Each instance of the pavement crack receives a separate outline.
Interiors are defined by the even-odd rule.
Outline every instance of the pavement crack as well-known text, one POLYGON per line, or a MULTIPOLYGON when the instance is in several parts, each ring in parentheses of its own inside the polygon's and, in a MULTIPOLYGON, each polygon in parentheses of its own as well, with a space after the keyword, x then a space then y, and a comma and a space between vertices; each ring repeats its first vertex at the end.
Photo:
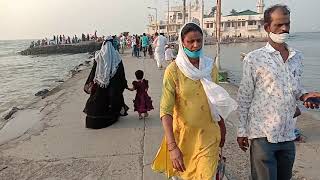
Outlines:
POLYGON ((35 170, 33 174, 30 175, 32 176, 27 177, 27 180, 30 180, 34 179, 34 178, 36 174, 36 172, 38 172, 45 168, 49 163, 47 163, 41 166, 36 170, 35 170))
POLYGON ((46 159, 35 161, 36 162, 56 162, 70 160, 74 160, 87 159, 102 158, 106 158, 120 156, 137 156, 135 155, 143 156, 143 154, 141 153, 128 153, 126 154, 118 154, 106 155, 94 156, 90 156, 74 157, 61 158, 56 158, 46 159))
POLYGON ((104 167, 104 169, 101 173, 98 179, 101 180, 103 180, 103 176, 106 172, 109 176, 111 176, 107 171, 111 165, 111 163, 109 163, 105 169, 104 167))
POLYGON ((5 167, 0 168, 0 172, 8 168, 8 166, 3 166, 5 167))
POLYGON ((144 127, 143 131, 142 144, 142 154, 141 158, 140 165, 142 169, 142 180, 144 180, 144 166, 145 146, 144 147, 145 143, 146 129, 146 120, 144 117, 144 127))

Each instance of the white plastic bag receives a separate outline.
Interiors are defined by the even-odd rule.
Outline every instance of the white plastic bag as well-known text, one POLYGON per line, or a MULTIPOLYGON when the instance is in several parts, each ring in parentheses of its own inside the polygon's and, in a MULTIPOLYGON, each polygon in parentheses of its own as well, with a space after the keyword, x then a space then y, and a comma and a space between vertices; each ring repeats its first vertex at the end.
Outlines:
POLYGON ((225 119, 229 116, 231 112, 236 110, 238 106, 236 101, 230 97, 229 93, 223 88, 210 80, 209 81, 207 78, 200 80, 204 82, 201 82, 206 84, 206 86, 203 86, 208 98, 209 103, 211 111, 219 122, 220 118, 219 115, 224 119, 225 119))

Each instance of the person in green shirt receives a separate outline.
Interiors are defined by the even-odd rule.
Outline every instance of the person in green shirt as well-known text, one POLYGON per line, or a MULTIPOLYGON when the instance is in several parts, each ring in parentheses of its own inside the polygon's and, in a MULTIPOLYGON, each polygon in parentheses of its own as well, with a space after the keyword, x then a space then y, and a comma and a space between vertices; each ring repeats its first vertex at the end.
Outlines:
POLYGON ((149 39, 144 32, 143 35, 141 39, 142 48, 144 55, 145 58, 146 56, 146 54, 149 43, 149 39))

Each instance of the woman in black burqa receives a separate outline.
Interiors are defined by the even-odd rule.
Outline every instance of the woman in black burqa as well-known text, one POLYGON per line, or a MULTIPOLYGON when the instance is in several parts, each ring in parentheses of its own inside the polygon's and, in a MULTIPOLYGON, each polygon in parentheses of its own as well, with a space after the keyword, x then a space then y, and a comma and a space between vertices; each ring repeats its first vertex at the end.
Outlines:
POLYGON ((119 54, 112 45, 112 38, 109 36, 102 46, 100 51, 95 54, 95 58, 93 67, 88 78, 84 89, 90 96, 85 106, 84 112, 87 114, 86 119, 86 128, 99 129, 107 127, 113 124, 118 120, 119 116, 123 116, 127 115, 128 106, 125 105, 123 94, 124 89, 127 88, 127 81, 125 75, 124 67, 121 58, 119 54))

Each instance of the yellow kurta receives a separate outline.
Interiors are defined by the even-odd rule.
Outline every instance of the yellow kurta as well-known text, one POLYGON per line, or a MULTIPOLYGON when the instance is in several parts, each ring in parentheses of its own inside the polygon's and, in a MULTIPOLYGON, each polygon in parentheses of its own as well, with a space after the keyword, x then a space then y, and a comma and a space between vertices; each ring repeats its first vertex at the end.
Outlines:
MULTIPOLYGON (((168 115, 172 115, 173 119, 173 129, 175 138, 178 146, 182 152, 184 161, 186 167, 186 171, 182 173, 173 169, 167 148, 167 144, 165 138, 163 138, 161 145, 152 165, 152 169, 157 172, 166 172, 168 177, 174 176, 178 176, 185 180, 211 180, 216 171, 219 157, 219 145, 221 137, 220 133, 220 129, 217 122, 213 121, 210 110, 207 98, 201 83, 200 80, 194 81, 188 78, 180 71, 175 62, 173 62, 166 69, 163 80, 163 86, 160 107, 160 116, 168 115)), ((218 73, 215 67, 212 72, 212 80, 218 83, 218 73)))

